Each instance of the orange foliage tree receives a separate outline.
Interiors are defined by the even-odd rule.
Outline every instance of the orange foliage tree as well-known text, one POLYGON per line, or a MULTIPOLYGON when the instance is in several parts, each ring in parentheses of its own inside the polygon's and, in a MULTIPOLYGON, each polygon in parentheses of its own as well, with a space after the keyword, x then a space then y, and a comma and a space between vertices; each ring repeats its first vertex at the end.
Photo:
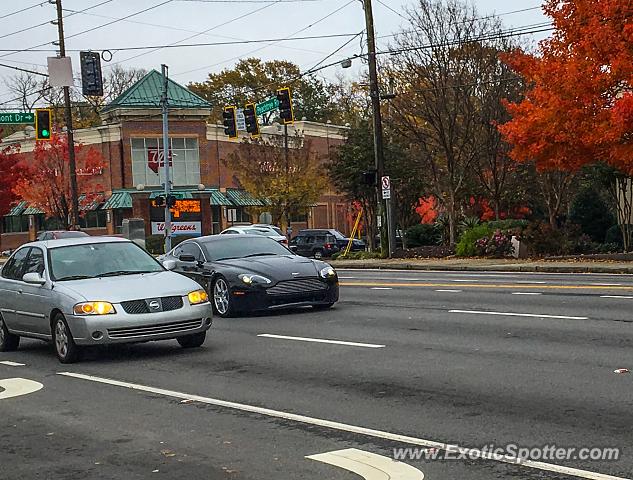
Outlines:
POLYGON ((633 3, 629 0, 546 0, 544 12, 553 19, 555 29, 552 37, 541 42, 536 56, 518 50, 505 57, 514 70, 523 76, 529 85, 523 101, 507 105, 513 119, 500 127, 505 138, 512 146, 511 156, 517 161, 534 161, 540 172, 555 171, 573 172, 585 165, 601 161, 608 163, 630 177, 633 173, 633 3))
MULTIPOLYGON (((31 205, 39 208, 45 212, 47 216, 58 220, 67 230, 70 226, 70 215, 72 207, 72 202, 70 194, 70 177, 67 135, 52 134, 51 141, 40 141, 36 142, 32 155, 21 163, 26 173, 14 186, 13 192, 31 205)), ((77 172, 82 173, 90 172, 95 173, 102 172, 105 167, 105 162, 101 154, 92 148, 87 148, 81 144, 76 144, 75 148, 77 172)), ((104 188, 94 181, 94 175, 77 175, 78 192, 84 196, 84 202, 90 202, 104 188)))

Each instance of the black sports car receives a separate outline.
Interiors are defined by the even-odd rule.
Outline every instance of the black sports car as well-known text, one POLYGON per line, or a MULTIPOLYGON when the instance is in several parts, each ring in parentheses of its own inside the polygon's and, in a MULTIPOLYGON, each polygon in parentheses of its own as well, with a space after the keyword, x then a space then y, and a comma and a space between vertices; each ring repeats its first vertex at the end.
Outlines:
POLYGON ((339 298, 338 278, 334 269, 326 263, 298 256, 271 238, 254 235, 215 235, 186 240, 160 259, 163 263, 170 261, 177 263, 175 270, 193 278, 205 288, 212 299, 216 313, 223 317, 228 317, 238 313, 307 305, 322 309, 330 308, 339 298))

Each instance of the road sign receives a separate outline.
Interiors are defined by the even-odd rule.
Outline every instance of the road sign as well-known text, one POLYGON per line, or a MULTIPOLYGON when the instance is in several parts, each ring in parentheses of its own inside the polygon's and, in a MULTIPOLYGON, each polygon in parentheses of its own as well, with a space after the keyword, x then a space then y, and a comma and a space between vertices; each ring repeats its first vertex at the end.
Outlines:
POLYGON ((274 97, 256 105, 256 113, 258 116, 267 113, 276 109, 279 107, 279 100, 275 97, 274 97))
POLYGON ((4 113, 0 113, 0 124, 35 124, 35 117, 33 113, 19 112, 8 112, 4 113))
POLYGON ((390 177, 388 176, 383 176, 382 178, 381 176, 382 197, 384 199, 389 199, 391 198, 391 194, 390 177))
POLYGON ((237 109, 236 121, 237 123, 237 129, 240 131, 246 131, 246 123, 245 119, 244 110, 242 109, 237 109))

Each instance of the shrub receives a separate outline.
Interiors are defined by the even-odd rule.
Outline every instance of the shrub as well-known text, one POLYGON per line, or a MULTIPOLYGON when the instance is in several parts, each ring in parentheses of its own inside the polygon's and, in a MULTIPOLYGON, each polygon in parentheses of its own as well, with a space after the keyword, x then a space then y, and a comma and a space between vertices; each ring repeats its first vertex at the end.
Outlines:
POLYGON ((437 245, 440 239, 440 235, 436 226, 431 224, 419 224, 414 226, 413 226, 406 230, 405 235, 406 244, 408 248, 413 248, 421 246, 437 245))
POLYGON ((358 251, 356 252, 349 252, 346 256, 342 256, 339 251, 339 253, 332 255, 332 260, 338 259, 341 260, 357 260, 376 259, 387 258, 380 252, 376 252, 358 251))
POLYGON ((480 238, 475 243, 475 251, 478 256, 487 256, 499 258, 511 255, 513 251, 512 240, 512 232, 503 232, 497 229, 492 235, 480 238))
POLYGON ((491 228, 497 230, 510 230, 512 229, 521 231, 527 227, 529 223, 527 220, 517 219, 508 219, 504 220, 492 221, 486 223, 491 228))
POLYGON ((460 224, 459 222, 459 227, 461 231, 465 231, 473 228, 481 224, 479 217, 475 216, 468 216, 461 220, 460 224))
POLYGON ((589 235, 594 242, 603 242, 607 231, 615 222, 614 216, 609 209, 607 205, 595 189, 589 187, 581 190, 574 199, 571 206, 569 219, 571 222, 579 225, 583 233, 589 235))
POLYGON ((456 256, 476 256, 476 242, 485 237, 490 237, 494 232, 487 224, 481 224, 464 232, 461 236, 456 246, 456 256))

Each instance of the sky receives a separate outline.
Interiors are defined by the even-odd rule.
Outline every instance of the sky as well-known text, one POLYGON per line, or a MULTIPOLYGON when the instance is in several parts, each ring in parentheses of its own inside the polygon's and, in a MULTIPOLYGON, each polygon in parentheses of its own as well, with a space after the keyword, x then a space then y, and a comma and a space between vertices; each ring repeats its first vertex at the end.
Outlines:
MULTIPOLYGON (((329 64, 361 52, 360 37, 352 37, 364 29, 364 16, 361 0, 63 0, 66 49, 72 59, 75 76, 79 75, 79 50, 109 51, 112 55, 111 61, 101 63, 105 73, 114 65, 160 70, 160 64, 168 64, 171 79, 185 85, 192 81, 203 81, 209 73, 232 67, 240 58, 257 57, 267 60, 282 59, 297 63, 303 71, 310 69, 340 48, 338 52, 322 63, 329 64), (266 40, 327 35, 333 37, 259 43, 135 50, 127 51, 118 49, 164 45, 229 42, 248 40, 266 40)), ((46 57, 55 55, 55 47, 50 42, 57 39, 57 26, 50 23, 56 16, 56 7, 45 0, 0 0, 4 7, 0 12, 0 63, 46 72, 46 57)), ((497 13, 508 28, 537 24, 548 21, 539 8, 540 0, 472 0, 481 17, 497 13)), ((415 7, 416 0, 373 0, 373 6, 378 47, 387 47, 392 35, 405 25, 405 9, 415 7)), ((0 110, 14 110, 18 102, 8 103, 15 97, 6 89, 5 80, 18 72, 0 66, 0 110)), ((338 75, 355 76, 364 67, 357 59, 352 69, 344 70, 337 64, 318 73, 323 77, 332 80, 338 75)), ((537 34, 531 38, 537 40, 547 34, 537 34)))

